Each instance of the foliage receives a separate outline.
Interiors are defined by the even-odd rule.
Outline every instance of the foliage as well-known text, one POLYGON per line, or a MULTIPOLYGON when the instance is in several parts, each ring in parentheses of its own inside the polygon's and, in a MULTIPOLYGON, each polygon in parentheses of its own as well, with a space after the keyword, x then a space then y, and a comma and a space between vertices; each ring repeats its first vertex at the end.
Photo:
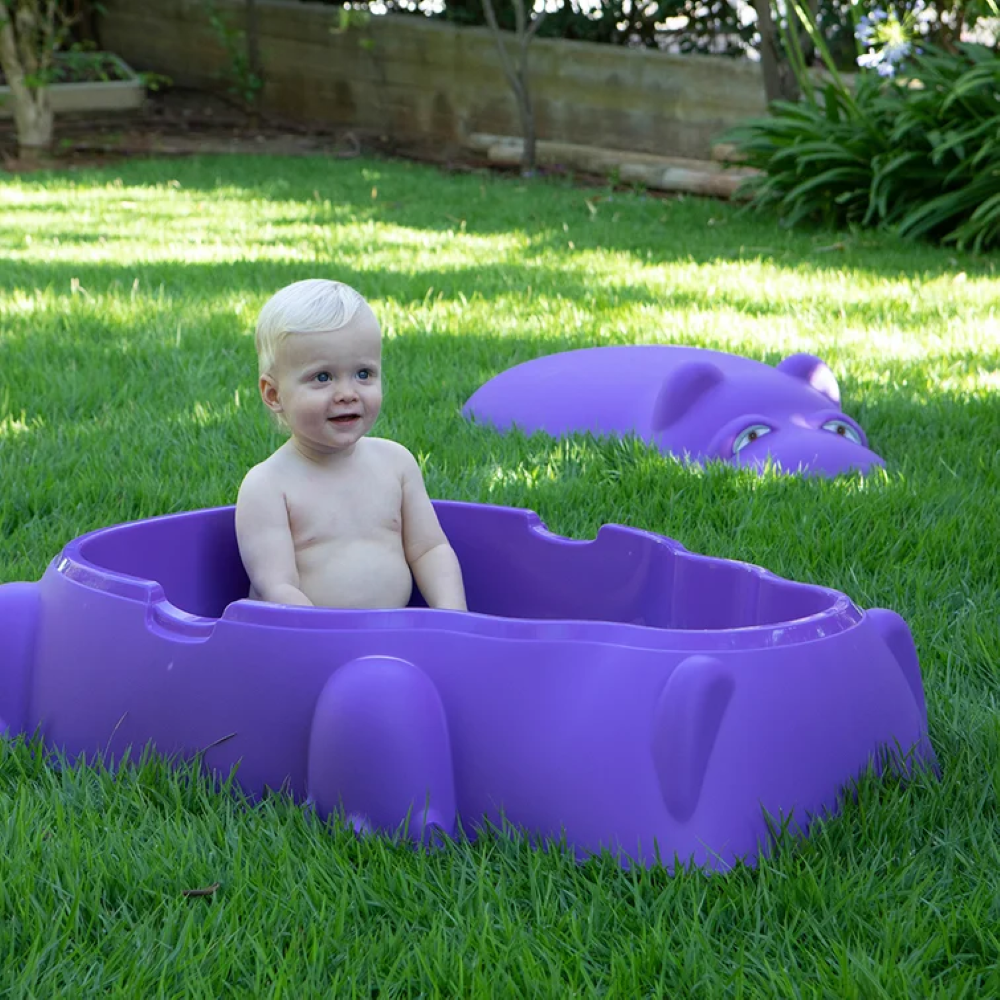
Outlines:
POLYGON ((246 32, 234 25, 230 19, 221 12, 214 0, 201 0, 209 22, 228 59, 228 92, 249 110, 255 112, 259 107, 260 97, 265 84, 262 74, 253 66, 246 32))
POLYGON ((790 39, 789 50, 804 94, 801 102, 773 102, 770 117, 741 124, 726 136, 762 174, 749 180, 743 189, 756 207, 776 209, 789 226, 808 219, 838 225, 893 225, 902 235, 927 237, 983 250, 1000 244, 1000 59, 994 49, 962 41, 947 48, 925 41, 915 49, 913 16, 879 12, 860 19, 856 32, 863 70, 851 86, 841 77, 820 32, 812 25, 813 37, 827 67, 829 82, 817 84, 790 39))
MULTIPOLYGON (((545 5, 546 19, 537 34, 542 37, 674 50, 684 53, 744 57, 761 47, 756 20, 747 16, 751 0, 594 0, 593 4, 574 0, 548 0, 545 5)), ((962 30, 973 27, 981 17, 992 16, 991 0, 887 0, 880 5, 901 17, 920 10, 919 29, 928 41, 948 45, 959 40, 962 30)), ((818 0, 816 22, 839 69, 853 67, 856 54, 854 31, 856 15, 874 8, 881 0, 818 0)), ((465 26, 486 26, 482 0, 444 0, 440 5, 421 0, 386 0, 378 5, 379 12, 430 17, 465 26)), ((515 30, 514 0, 495 0, 496 17, 501 30, 515 30)), ((369 8, 373 0, 298 0, 304 3, 369 8)), ((783 22, 786 3, 775 3, 774 16, 783 22)))
POLYGON ((55 0, 0 0, 0 31, 9 32, 11 40, 9 45, 0 46, 0 62, 7 80, 21 75, 28 89, 37 91, 49 85, 56 77, 56 57, 69 35, 69 24, 55 0))
MULTIPOLYGON (((547 21, 538 32, 540 36, 636 47, 663 48, 676 44, 680 51, 740 55, 753 33, 753 27, 741 23, 737 5, 731 0, 653 0, 637 3, 626 0, 600 0, 595 4, 582 5, 575 0, 560 0, 558 6, 547 5, 547 21), (667 19, 687 17, 687 25, 682 28, 668 28, 663 24, 667 19)), ((441 18, 458 24, 482 25, 481 0, 447 0, 441 18)), ((502 28, 514 29, 513 0, 496 3, 498 22, 502 28)))
POLYGON ((52 82, 110 82, 125 79, 127 76, 119 60, 112 53, 91 51, 88 47, 75 43, 69 50, 57 56, 54 64, 52 82))
POLYGON ((893 83, 894 112, 888 136, 890 151, 875 161, 871 189, 871 204, 866 222, 876 219, 897 225, 901 235, 932 236, 980 250, 1000 246, 1000 57, 979 46, 961 44, 955 54, 929 47, 914 58, 910 80, 893 83))
POLYGON ((744 159, 743 165, 756 168, 763 173, 746 181, 739 194, 752 197, 752 204, 759 209, 776 209, 789 227, 805 220, 818 220, 834 226, 862 221, 868 210, 873 161, 888 151, 886 139, 888 121, 881 116, 886 109, 877 80, 861 76, 855 94, 846 99, 834 83, 827 83, 814 99, 796 102, 776 101, 771 104, 769 117, 748 121, 731 130, 724 138, 735 145, 744 159))
POLYGON ((883 14, 907 25, 910 37, 922 44, 938 45, 952 52, 965 34, 986 19, 995 18, 993 0, 820 0, 817 11, 816 26, 835 65, 841 70, 854 70, 859 53, 856 34, 859 21, 883 14))
MULTIPOLYGON (((626 0, 598 0, 593 4, 583 4, 576 0, 559 0, 545 5, 546 17, 537 34, 542 37, 651 48, 665 48, 675 44, 681 52, 744 55, 755 29, 741 21, 736 0, 647 0, 637 3, 626 0), (665 28, 666 18, 688 18, 685 28, 665 28)), ((440 8, 430 9, 420 0, 388 0, 379 7, 389 13, 427 16, 462 26, 487 26, 482 0, 446 0, 440 8)), ((515 0, 495 0, 496 19, 501 30, 515 31, 515 0)), ((341 7, 348 0, 299 0, 341 7)), ((366 6, 369 0, 351 3, 352 7, 366 6)))
MULTIPOLYGON (((90 51, 86 46, 75 44, 67 50, 55 53, 52 64, 46 76, 46 85, 62 83, 95 82, 107 82, 118 81, 128 78, 119 60, 111 53, 90 51)), ((0 70, 0 86, 6 82, 4 74, 0 70)))

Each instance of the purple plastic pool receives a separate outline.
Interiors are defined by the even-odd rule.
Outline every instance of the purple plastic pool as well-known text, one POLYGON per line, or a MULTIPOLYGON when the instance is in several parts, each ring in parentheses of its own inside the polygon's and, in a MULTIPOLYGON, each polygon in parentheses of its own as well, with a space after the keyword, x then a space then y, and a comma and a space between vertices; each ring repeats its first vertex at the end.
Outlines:
POLYGON ((918 659, 906 622, 888 609, 860 610, 840 592, 784 580, 758 567, 692 554, 668 538, 620 526, 604 526, 593 541, 573 541, 551 534, 530 510, 437 501, 439 517, 463 565, 471 614, 426 609, 355 611, 275 606, 242 599, 249 588, 237 551, 231 506, 108 527, 71 541, 38 582, 0 585, 0 723, 10 734, 39 728, 47 744, 73 755, 154 745, 162 753, 188 755, 206 748, 205 762, 225 774, 239 761, 238 781, 251 794, 283 786, 324 814, 342 808, 356 826, 393 830, 409 817, 410 835, 474 828, 486 816, 550 838, 564 835, 580 857, 606 847, 627 861, 729 866, 741 857, 751 862, 769 846, 765 812, 805 829, 809 816, 835 808, 838 793, 887 746, 933 766, 918 659))

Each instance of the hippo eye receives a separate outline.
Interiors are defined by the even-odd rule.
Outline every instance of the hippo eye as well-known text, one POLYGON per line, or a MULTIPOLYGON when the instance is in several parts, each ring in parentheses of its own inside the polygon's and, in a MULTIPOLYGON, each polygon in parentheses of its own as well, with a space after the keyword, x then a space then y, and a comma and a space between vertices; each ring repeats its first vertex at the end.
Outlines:
POLYGON ((763 424, 754 424, 742 431, 735 440, 733 446, 733 454, 736 455, 746 447, 765 435, 771 433, 771 428, 763 424))
POLYGON ((846 438, 857 444, 862 445, 861 437, 855 428, 843 420, 834 419, 826 422, 822 426, 823 431, 824 430, 846 438))

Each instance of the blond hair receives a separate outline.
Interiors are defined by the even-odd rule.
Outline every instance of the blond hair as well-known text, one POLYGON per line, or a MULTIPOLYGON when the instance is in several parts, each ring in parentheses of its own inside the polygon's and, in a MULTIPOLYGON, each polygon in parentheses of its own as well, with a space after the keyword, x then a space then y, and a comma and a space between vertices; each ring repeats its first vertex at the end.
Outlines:
POLYGON ((355 289, 338 281, 323 279, 308 279, 293 283, 283 288, 270 298, 260 311, 256 328, 255 339, 260 375, 271 374, 281 342, 290 334, 335 331, 349 324, 359 310, 368 306, 365 300, 355 289))

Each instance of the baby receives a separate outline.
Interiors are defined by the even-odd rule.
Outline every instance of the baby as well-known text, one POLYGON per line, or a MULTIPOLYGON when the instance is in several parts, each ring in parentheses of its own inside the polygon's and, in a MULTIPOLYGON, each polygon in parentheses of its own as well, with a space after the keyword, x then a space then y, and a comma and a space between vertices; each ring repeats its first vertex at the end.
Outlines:
POLYGON ((264 403, 290 432, 290 439, 244 477, 236 505, 236 530, 240 554, 251 583, 250 598, 269 602, 347 608, 398 608, 408 605, 414 578, 429 607, 467 610, 461 569, 430 502, 417 462, 405 446, 368 435, 379 413, 383 397, 380 325, 360 293, 336 281, 313 279, 294 283, 277 292, 262 308, 256 331, 260 392, 264 403))

